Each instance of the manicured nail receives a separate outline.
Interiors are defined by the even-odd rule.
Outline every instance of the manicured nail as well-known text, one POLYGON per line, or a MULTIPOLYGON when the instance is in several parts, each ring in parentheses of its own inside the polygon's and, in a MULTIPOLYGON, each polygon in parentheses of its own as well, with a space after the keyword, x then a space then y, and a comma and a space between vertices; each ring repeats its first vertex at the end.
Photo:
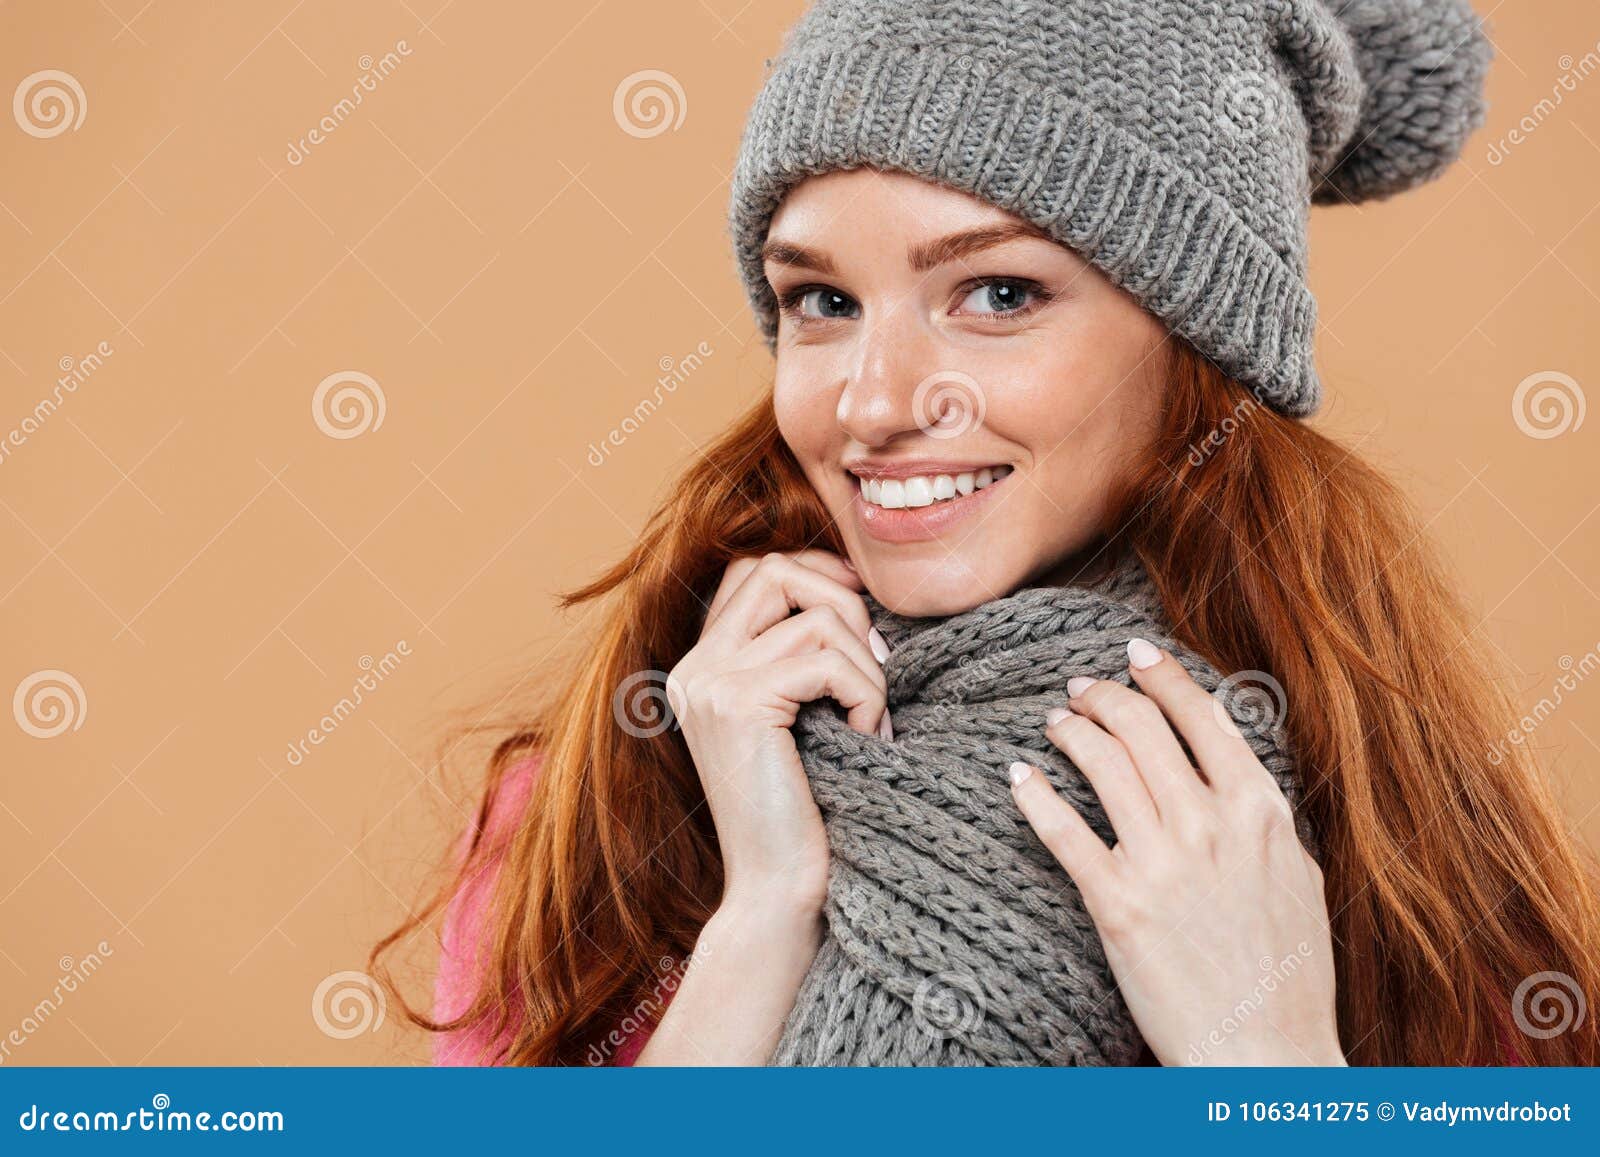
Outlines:
POLYGON ((1069 680, 1067 684, 1067 692, 1069 696, 1075 698, 1080 695, 1096 681, 1092 677, 1078 676, 1069 680))
POLYGON ((1047 726, 1053 726, 1072 713, 1066 708, 1057 706, 1050 709, 1046 712, 1045 718, 1047 726))
POLYGON ((885 662, 890 652, 886 641, 881 634, 875 627, 870 627, 868 635, 869 645, 873 655, 881 665, 885 662))
POLYGON ((878 734, 886 741, 893 741, 894 734, 888 710, 886 709, 883 715, 878 728, 878 734))
POLYGON ((1135 637, 1129 640, 1127 647, 1127 651, 1130 664, 1134 669, 1146 669, 1161 661, 1161 653, 1156 647, 1144 639, 1135 637))
POLYGON ((1017 786, 1024 782, 1033 772, 1033 768, 1028 764, 1021 762, 1014 762, 1009 765, 1008 773, 1011 784, 1017 786))

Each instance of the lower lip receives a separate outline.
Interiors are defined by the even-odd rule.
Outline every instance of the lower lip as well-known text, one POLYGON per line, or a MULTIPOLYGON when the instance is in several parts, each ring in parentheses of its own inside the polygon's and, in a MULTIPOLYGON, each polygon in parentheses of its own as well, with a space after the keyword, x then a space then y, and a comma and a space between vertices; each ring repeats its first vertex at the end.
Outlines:
POLYGON ((870 504, 860 495, 859 482, 854 475, 849 476, 856 490, 852 498, 852 504, 858 523, 869 537, 887 543, 906 543, 929 540, 939 537, 961 522, 970 518, 988 505, 988 495, 1016 475, 1014 468, 1011 473, 991 483, 988 487, 957 498, 938 501, 925 507, 889 509, 870 504))

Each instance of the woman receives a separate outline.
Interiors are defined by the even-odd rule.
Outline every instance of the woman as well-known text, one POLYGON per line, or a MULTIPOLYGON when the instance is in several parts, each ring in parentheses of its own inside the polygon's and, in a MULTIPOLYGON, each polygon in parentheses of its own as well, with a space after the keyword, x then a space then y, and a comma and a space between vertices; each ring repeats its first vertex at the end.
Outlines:
MULTIPOLYGON (((1553 975, 1570 1002, 1600 990, 1600 920, 1591 861, 1566 830, 1527 751, 1494 743, 1513 715, 1455 593, 1395 488, 1303 421, 1321 402, 1311 351, 1315 308, 1305 284, 1305 205, 1387 196, 1437 175, 1480 121, 1487 44, 1460 0, 1228 0, 1220 6, 1148 1, 821 3, 791 31, 749 118, 733 188, 732 225, 740 269, 776 360, 773 389, 689 470, 630 555, 564 603, 614 596, 591 657, 529 725, 501 744, 456 873, 429 908, 379 944, 373 957, 445 909, 437 1009, 411 1019, 442 1034, 441 1060, 470 1063, 806 1063, 803 1057, 949 1057, 925 1041, 968 1033, 969 1057, 1098 1063, 1596 1063, 1595 1018, 1571 1015, 1553 1032, 1526 994, 1553 975), (870 1033, 820 1049, 823 972, 838 977, 844 936, 874 901, 850 836, 844 764, 869 791, 894 764, 927 796, 960 784, 930 817, 964 813, 962 854, 910 824, 875 833, 888 875, 909 861, 1001 855, 1003 886, 979 903, 987 923, 959 945, 1002 961, 972 993, 1017 1009, 1002 1040, 939 1020, 886 974, 869 1001, 901 1050, 876 1055, 870 1033), (976 714, 895 734, 905 687, 928 640, 1036 607, 1091 607, 1161 635, 1126 637, 1123 664, 1066 679, 1036 727, 1035 757, 973 770, 971 760, 907 769, 904 754, 960 747, 976 714), (1077 1010, 1113 1007, 1138 1032, 1077 1042, 1069 1028, 1022 1040, 1062 1008, 1036 976, 1095 977, 1109 986, 1077 1010), (1281 747, 1214 707, 1218 671, 1256 674, 1282 695, 1281 747), (1062 914, 1087 913, 1096 935, 1052 962, 1015 938, 1062 914), (1023 901, 1008 883, 1045 863, 1069 908, 1023 901), (642 677, 668 705, 645 727, 625 709, 642 677), (962 804, 996 775, 1009 775, 1007 808, 962 804), (826 699, 844 719, 830 733, 813 711, 826 699)), ((893 895, 861 949, 912 961, 960 921, 893 895)))

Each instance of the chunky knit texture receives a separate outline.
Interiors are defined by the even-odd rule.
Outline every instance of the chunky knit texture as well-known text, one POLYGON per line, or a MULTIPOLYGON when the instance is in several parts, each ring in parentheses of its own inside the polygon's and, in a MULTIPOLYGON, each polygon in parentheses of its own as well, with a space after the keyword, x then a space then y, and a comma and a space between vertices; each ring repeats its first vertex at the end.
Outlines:
POLYGON ((1143 637, 1167 649, 1227 709, 1296 809, 1300 839, 1317 856, 1317 842, 1299 805, 1300 790, 1280 726, 1281 705, 1261 709, 1259 672, 1223 681, 1214 667, 1170 638, 1153 584, 1131 555, 1094 586, 1032 587, 945 618, 906 618, 888 612, 868 595, 868 608, 891 648, 885 667, 894 741, 853 731, 829 699, 802 706, 793 731, 814 796, 824 816, 831 853, 824 941, 802 985, 771 1062, 780 1065, 1109 1065, 1134 1063, 1143 1043, 1113 982, 1098 935, 1075 886, 1026 824, 1010 795, 1006 769, 1016 759, 1036 765, 1109 843, 1115 836, 1088 780, 1043 735, 1045 712, 1064 703, 1067 679, 1083 674, 1130 684, 1125 647, 1130 636, 1143 637))
POLYGON ((1429 179, 1453 160, 1486 113, 1482 89, 1491 46, 1466 0, 818 0, 790 31, 749 114, 733 179, 730 222, 737 261, 764 337, 775 346, 778 311, 759 256, 772 215, 787 191, 810 174, 866 166, 907 172, 969 192, 1033 222, 1100 268, 1176 332, 1279 411, 1299 417, 1316 411, 1322 395, 1312 356, 1316 306, 1307 284, 1307 211, 1311 202, 1381 198, 1429 179))

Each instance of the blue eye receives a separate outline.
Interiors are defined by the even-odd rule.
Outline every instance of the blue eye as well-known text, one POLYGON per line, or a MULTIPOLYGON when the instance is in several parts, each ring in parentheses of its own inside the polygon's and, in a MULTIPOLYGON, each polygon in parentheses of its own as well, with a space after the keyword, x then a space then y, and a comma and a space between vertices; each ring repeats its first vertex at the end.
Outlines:
POLYGON ((823 320, 846 319, 856 317, 860 307, 851 298, 837 291, 823 287, 802 288, 786 295, 780 304, 785 311, 804 319, 823 320))
POLYGON ((1027 283, 1018 281, 997 280, 982 284, 971 291, 961 304, 961 311, 982 314, 1004 314, 1024 311, 1031 303, 1030 298, 1036 294, 1036 289, 1027 283))

